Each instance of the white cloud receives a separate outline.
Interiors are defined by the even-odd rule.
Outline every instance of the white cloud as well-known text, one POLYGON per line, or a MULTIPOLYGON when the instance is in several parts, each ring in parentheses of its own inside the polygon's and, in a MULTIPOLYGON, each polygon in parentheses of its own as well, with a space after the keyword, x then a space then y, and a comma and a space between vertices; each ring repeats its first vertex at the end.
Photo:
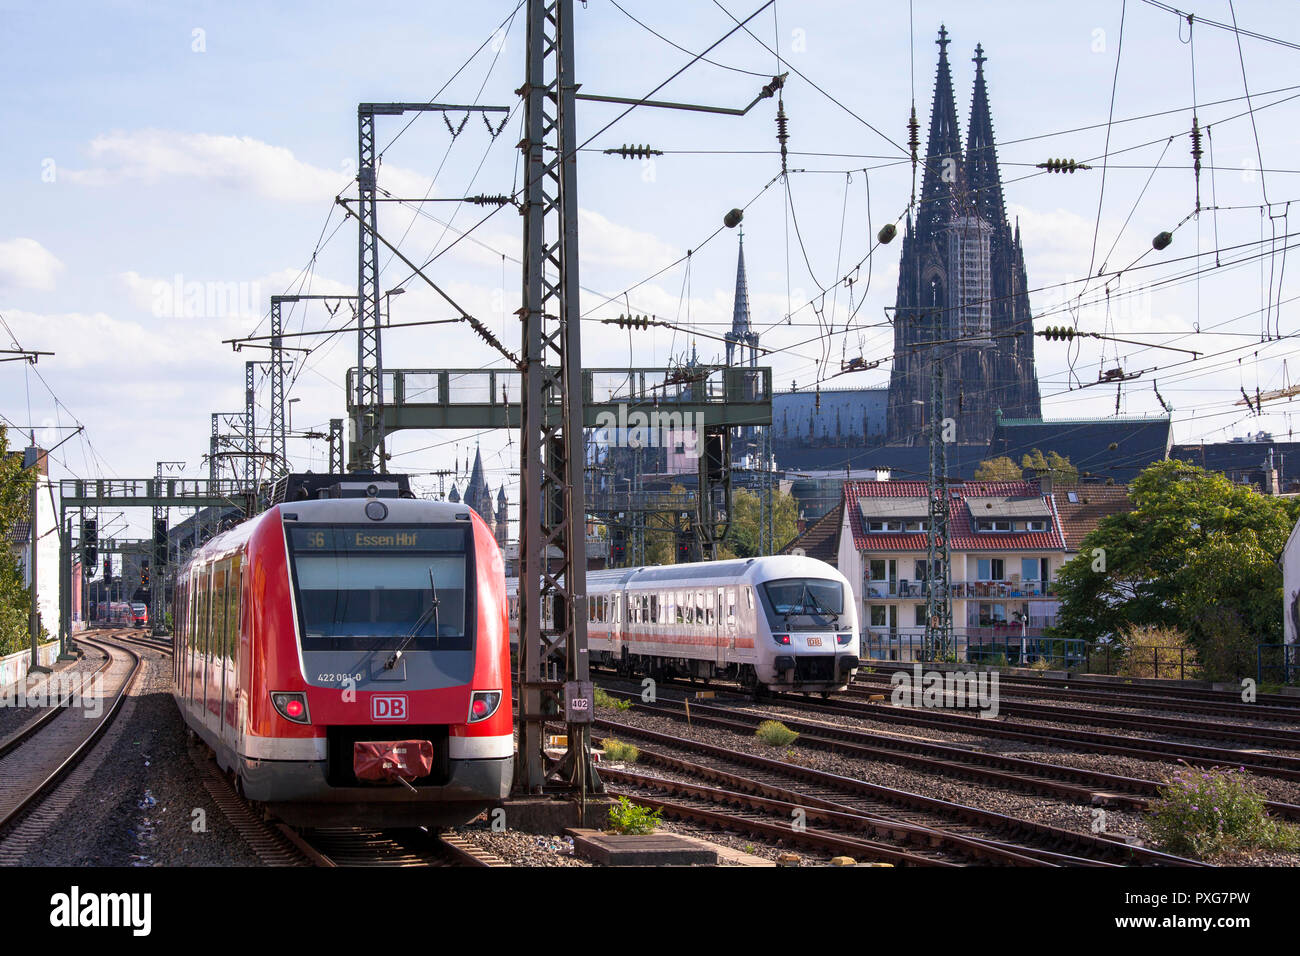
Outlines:
POLYGON ((0 287, 49 291, 55 288, 55 276, 64 269, 64 264, 36 240, 22 237, 0 242, 0 287))
MULTIPOLYGON (((193 178, 241 190, 250 190, 265 198, 295 202, 326 201, 345 189, 355 174, 354 161, 344 159, 336 169, 317 166, 296 158, 291 150, 249 137, 148 129, 129 132, 116 131, 95 136, 87 150, 95 165, 85 170, 74 170, 63 173, 71 182, 92 186, 103 186, 131 180, 155 183, 168 178, 193 178)), ((380 185, 400 197, 423 196, 430 182, 428 177, 387 164, 380 175, 380 185)))
POLYGON ((681 252, 650 233, 638 231, 615 223, 599 213, 586 209, 579 209, 580 247, 583 262, 639 270, 644 274, 656 271, 679 257, 681 252))

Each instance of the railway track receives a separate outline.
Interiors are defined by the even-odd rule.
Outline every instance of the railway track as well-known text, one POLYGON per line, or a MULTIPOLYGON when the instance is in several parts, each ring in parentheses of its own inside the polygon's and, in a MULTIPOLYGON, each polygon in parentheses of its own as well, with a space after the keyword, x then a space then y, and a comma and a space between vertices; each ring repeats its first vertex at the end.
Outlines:
POLYGON ((221 772, 207 747, 194 743, 190 748, 191 759, 203 777, 203 784, 227 821, 264 865, 273 867, 302 866, 330 867, 349 866, 419 867, 428 866, 508 866, 505 861, 462 837, 414 828, 387 830, 372 828, 335 828, 296 830, 277 820, 270 819, 238 794, 226 774, 221 772))
MULTIPOLYGON (((1065 707, 1049 704, 1022 702, 1032 699, 1024 695, 1008 695, 999 683, 998 705, 999 714, 1053 722, 1085 723, 1091 725, 1144 732, 1159 731, 1182 737, 1235 741, 1292 750, 1300 749, 1300 731, 1286 729, 1225 724, 1224 722, 1121 712, 1102 712, 1093 707, 1065 707)), ((893 689, 887 682, 853 688, 841 695, 839 700, 854 703, 868 700, 870 696, 884 694, 887 698, 893 689)), ((1300 720, 1300 714, 1294 714, 1290 720, 1300 720)))
POLYGON ((643 790, 665 789, 714 802, 741 803, 751 796, 772 813, 784 812, 787 822, 795 808, 826 810, 825 820, 836 827, 864 831, 875 838, 903 845, 940 846, 959 857, 970 856, 974 862, 1082 866, 1125 865, 1195 866, 1199 863, 1101 836, 1084 834, 780 761, 600 718, 596 725, 620 737, 653 741, 655 749, 641 747, 640 761, 689 777, 692 783, 662 781, 610 767, 601 767, 602 779, 631 783, 643 790), (696 780, 707 781, 712 787, 694 786, 696 780))
POLYGON ((90 676, 103 682, 104 696, 95 698, 96 706, 75 708, 73 699, 62 700, 58 706, 51 707, 0 743, 0 834, 4 833, 22 816, 52 793, 63 779, 91 750, 116 717, 141 667, 141 659, 135 651, 107 637, 94 640, 82 638, 83 642, 105 653, 105 663, 90 676), (96 717, 77 715, 93 709, 100 711, 96 717))
POLYGON ((1068 728, 1018 724, 1001 718, 989 719, 940 709, 903 707, 838 700, 822 701, 786 695, 773 695, 771 701, 821 713, 881 720, 886 718, 892 725, 905 725, 1019 741, 1071 750, 1125 756, 1148 761, 1181 762, 1200 767, 1225 766, 1242 767, 1255 773, 1291 780, 1300 780, 1300 757, 1263 753, 1253 749, 1232 749, 1143 737, 1138 737, 1068 728))
MULTIPOLYGON (((1088 805, 1146 810, 1151 799, 1159 796, 1163 783, 1152 780, 1077 768, 1045 761, 986 752, 959 745, 864 730, 782 718, 783 723, 800 733, 800 745, 863 759, 889 762, 920 771, 1025 792, 1033 792, 1088 805)), ((690 706, 690 719, 695 723, 750 736, 766 716, 693 702, 690 706)), ((683 703, 661 697, 655 705, 641 703, 637 695, 610 689, 610 694, 633 700, 636 710, 680 721, 687 719, 683 703)), ((1265 805, 1272 816, 1300 822, 1300 805, 1267 800, 1265 805)))
MULTIPOLYGON (((1101 680, 1087 675, 1077 675, 1065 678, 1043 676, 1031 678, 1002 676, 1000 682, 1071 692, 1094 691, 1104 694, 1119 693, 1174 702, 1200 702, 1214 704, 1241 705, 1240 690, 1217 690, 1179 686, 1176 682, 1145 678, 1128 679, 1121 683, 1101 680)), ((1252 707, 1259 705, 1277 707, 1294 711, 1300 710, 1300 696, 1260 693, 1252 707)), ((871 659, 862 659, 862 666, 880 672, 911 668, 913 662, 905 662, 871 659)), ((857 680, 866 679, 860 669, 857 680)))
MULTIPOLYGON (((1242 703, 1239 696, 1217 701, 1141 692, 1142 688, 1126 685, 1087 686, 1087 682, 1070 681, 1048 684, 1042 678, 1010 678, 1000 673, 999 688, 1002 699, 1049 699, 1188 714, 1201 714, 1242 719, 1300 724, 1300 698, 1292 698, 1281 695, 1267 695, 1287 703, 1242 703)), ((883 686, 879 678, 891 671, 903 670, 907 665, 895 664, 891 667, 877 667, 874 675, 858 675, 852 686, 853 690, 866 689, 868 693, 879 693, 889 686, 886 680, 883 686)))

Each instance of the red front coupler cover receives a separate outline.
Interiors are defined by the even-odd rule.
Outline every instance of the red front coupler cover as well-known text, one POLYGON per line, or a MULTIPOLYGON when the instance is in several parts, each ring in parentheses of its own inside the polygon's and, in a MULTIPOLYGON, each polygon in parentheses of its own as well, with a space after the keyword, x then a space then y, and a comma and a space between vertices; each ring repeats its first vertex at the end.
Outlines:
POLYGON ((427 740, 404 740, 395 741, 355 742, 354 747, 354 773, 359 780, 394 783, 404 779, 408 781, 427 776, 432 770, 434 752, 432 743, 427 740))

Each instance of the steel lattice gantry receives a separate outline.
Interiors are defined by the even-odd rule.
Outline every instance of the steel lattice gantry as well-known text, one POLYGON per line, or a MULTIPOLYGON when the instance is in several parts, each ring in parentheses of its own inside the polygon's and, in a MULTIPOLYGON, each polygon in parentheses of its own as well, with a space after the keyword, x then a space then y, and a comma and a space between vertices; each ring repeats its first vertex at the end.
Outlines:
POLYGON ((523 350, 525 366, 521 435, 520 718, 516 787, 537 793, 552 779, 582 794, 603 789, 590 758, 590 722, 594 710, 587 652, 583 406, 580 381, 580 336, 576 121, 572 0, 528 0, 526 47, 524 170, 523 350), (558 766, 548 769, 543 751, 546 718, 563 714, 567 725, 567 754, 558 766), (549 603, 551 627, 543 621, 543 603, 549 603), (556 404, 559 415, 546 414, 556 404))
MULTIPOLYGON (((240 509, 250 515, 256 507, 256 500, 242 481, 198 479, 67 479, 59 481, 60 513, 59 524, 63 537, 60 559, 60 581, 71 582, 73 541, 67 512, 83 509, 149 508, 153 511, 172 507, 199 508, 211 507, 240 509)), ((71 633, 71 586, 61 589, 60 602, 60 641, 65 653, 71 633)), ((161 590, 165 583, 166 565, 165 560, 163 566, 152 569, 161 590)))
POLYGON ((357 374, 348 397, 355 411, 347 459, 347 471, 387 471, 383 450, 384 430, 382 411, 384 405, 382 356, 380 331, 381 321, 378 250, 377 181, 378 156, 375 139, 375 117, 379 115, 400 115, 407 112, 510 112, 508 107, 419 103, 360 103, 358 107, 358 224, 359 228, 357 317, 358 321, 357 374))
POLYGON ((954 651, 951 592, 950 499, 948 489, 946 443, 949 439, 948 426, 956 424, 944 418, 944 376, 942 359, 931 362, 931 396, 929 406, 929 500, 927 536, 926 626, 924 640, 924 654, 927 660, 943 660, 954 651))

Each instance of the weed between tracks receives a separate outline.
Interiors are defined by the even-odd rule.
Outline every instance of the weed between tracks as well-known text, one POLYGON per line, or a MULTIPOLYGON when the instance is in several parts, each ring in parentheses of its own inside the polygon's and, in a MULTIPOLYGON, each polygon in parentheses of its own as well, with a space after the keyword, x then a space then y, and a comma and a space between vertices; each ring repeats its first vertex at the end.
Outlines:
POLYGON ((640 835, 652 833, 661 821, 661 811, 647 808, 631 802, 627 797, 620 796, 617 803, 611 806, 609 812, 609 826, 615 833, 640 835))
POLYGON ((598 709, 621 711, 629 710, 633 705, 631 700, 626 700, 612 696, 601 687, 596 687, 594 695, 595 705, 598 709))
POLYGON ((1300 827, 1268 818, 1263 798, 1244 769, 1218 768, 1205 771, 1185 766, 1162 791, 1162 796, 1151 804, 1152 832, 1162 849, 1175 854, 1205 859, 1227 853, 1256 849, 1300 851, 1300 827))
POLYGON ((798 732, 793 731, 780 722, 773 720, 763 720, 755 731, 755 737, 769 746, 780 747, 788 746, 799 736, 798 732))
POLYGON ((610 761, 615 762, 635 763, 640 755, 639 749, 634 745, 612 738, 606 737, 602 743, 604 754, 610 761))

